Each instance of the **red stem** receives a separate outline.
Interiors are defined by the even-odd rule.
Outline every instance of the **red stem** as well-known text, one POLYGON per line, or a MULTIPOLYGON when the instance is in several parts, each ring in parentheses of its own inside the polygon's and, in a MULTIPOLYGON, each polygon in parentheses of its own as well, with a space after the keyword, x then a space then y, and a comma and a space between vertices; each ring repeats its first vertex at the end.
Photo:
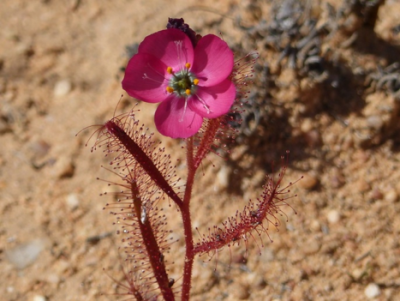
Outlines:
POLYGON ((115 136, 125 147, 127 151, 131 154, 142 167, 150 176, 157 186, 165 192, 178 206, 182 210, 183 203, 181 199, 175 192, 158 169, 153 162, 137 143, 127 135, 125 131, 115 123, 111 120, 105 124, 105 127, 111 135, 115 136))
POLYGON ((221 121, 220 118, 216 118, 209 121, 207 129, 202 138, 199 146, 196 151, 196 155, 194 158, 193 142, 193 138, 187 138, 187 155, 188 177, 187 177, 185 193, 181 210, 185 235, 185 241, 186 249, 184 270, 183 279, 182 295, 181 300, 186 301, 190 299, 191 279, 194 259, 195 255, 192 230, 190 211, 190 204, 192 189, 194 181, 194 177, 197 169, 206 155, 210 150, 221 121))
POLYGON ((139 191, 135 181, 131 185, 131 194, 136 197, 133 199, 133 203, 135 211, 137 218, 137 222, 139 226, 141 232, 141 236, 145 245, 153 272, 162 294, 165 300, 171 301, 175 300, 173 291, 169 285, 169 281, 168 277, 163 260, 162 261, 163 256, 160 250, 151 225, 149 219, 141 217, 142 211, 142 201, 139 196, 139 191))
POLYGON ((197 149, 196 156, 194 160, 194 169, 198 168, 202 161, 210 150, 212 144, 213 144, 217 131, 218 130, 220 126, 221 118, 210 119, 206 130, 198 148, 197 149))
POLYGON ((187 142, 187 155, 188 177, 187 177, 185 193, 183 202, 183 206, 181 210, 185 236, 185 241, 186 249, 184 269, 183 278, 183 283, 181 299, 183 301, 189 300, 190 296, 191 282, 192 271, 194 258, 195 254, 193 251, 194 246, 193 241, 192 226, 191 222, 190 207, 190 203, 191 195, 196 169, 194 165, 193 156, 193 139, 188 137, 187 142))

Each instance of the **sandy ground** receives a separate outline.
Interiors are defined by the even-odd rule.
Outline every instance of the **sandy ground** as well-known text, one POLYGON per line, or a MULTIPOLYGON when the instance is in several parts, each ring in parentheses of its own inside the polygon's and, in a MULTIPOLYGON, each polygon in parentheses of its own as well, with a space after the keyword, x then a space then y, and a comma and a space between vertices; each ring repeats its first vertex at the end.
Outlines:
MULTIPOLYGON (((103 208, 113 197, 98 195, 110 188, 96 177, 110 179, 110 174, 99 166, 108 164, 101 152, 92 152, 85 145, 92 130, 79 131, 88 126, 102 123, 111 117, 123 91, 120 86, 121 72, 127 61, 125 46, 140 41, 147 35, 164 28, 168 17, 181 17, 201 34, 213 33, 221 36, 242 55, 252 50, 260 52, 255 84, 249 89, 258 93, 262 120, 250 135, 231 147, 233 160, 223 160, 212 154, 197 178, 193 202, 194 222, 203 232, 232 215, 260 193, 264 175, 272 172, 271 161, 280 162, 280 156, 290 149, 286 183, 305 177, 291 188, 292 195, 280 218, 279 232, 272 226, 267 237, 250 240, 248 245, 223 250, 208 263, 207 256, 196 261, 191 300, 400 300, 400 205, 399 102, 394 95, 400 86, 390 89, 381 79, 383 70, 400 59, 400 33, 393 29, 400 20, 400 1, 388 1, 380 8, 376 27, 352 44, 352 35, 360 26, 354 16, 342 16, 342 29, 322 34, 320 52, 328 79, 322 79, 289 67, 285 58, 277 65, 281 51, 270 47, 262 35, 262 20, 271 21, 271 1, 208 1, 175 0, 117 1, 94 0, 44 1, 2 0, 0 6, 0 288, 1 300, 115 300, 116 286, 103 270, 117 279, 122 279, 117 247, 121 244, 111 217, 103 208), (260 73, 269 65, 268 80, 260 73), (381 74, 371 82, 370 74, 381 74), (255 30, 242 29, 239 24, 255 30)), ((169 255, 170 271, 179 290, 183 254, 182 235, 175 210, 170 210, 170 224, 178 241, 169 255)), ((140 119, 154 132, 154 105, 140 104, 140 119)), ((176 159, 184 159, 180 141, 159 137, 176 159)), ((317 1, 311 13, 322 22, 328 19, 326 1, 317 1)), ((121 106, 128 111, 135 101, 125 96, 121 106)), ((342 6, 341 1, 329 1, 336 10, 342 6)))

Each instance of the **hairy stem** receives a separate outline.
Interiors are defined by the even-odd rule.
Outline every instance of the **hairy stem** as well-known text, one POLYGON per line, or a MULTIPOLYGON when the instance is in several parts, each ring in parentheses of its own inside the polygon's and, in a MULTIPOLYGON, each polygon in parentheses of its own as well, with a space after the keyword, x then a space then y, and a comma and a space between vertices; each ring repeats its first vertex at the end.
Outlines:
POLYGON ((183 224, 184 228, 186 249, 182 293, 182 301, 189 300, 190 296, 191 281, 194 258, 196 254, 194 248, 192 229, 190 210, 190 203, 194 179, 197 169, 206 155, 209 151, 213 142, 218 129, 220 126, 220 118, 210 120, 206 131, 203 136, 199 146, 197 149, 196 155, 194 158, 193 138, 189 138, 186 140, 187 144, 187 157, 188 177, 187 177, 185 193, 183 201, 182 214, 183 224))
POLYGON ((110 134, 114 136, 124 145, 127 150, 150 176, 157 186, 165 192, 178 206, 181 210, 183 204, 181 199, 175 192, 153 162, 136 142, 129 137, 124 130, 111 120, 104 125, 110 134))
POLYGON ((155 236, 151 225, 149 219, 141 215, 143 214, 142 201, 139 195, 139 189, 134 181, 131 185, 131 192, 134 197, 133 202, 135 212, 138 219, 138 223, 141 233, 148 255, 149 259, 153 272, 162 294, 165 300, 175 300, 174 295, 169 283, 168 275, 166 271, 163 259, 163 255, 160 250, 155 236))
POLYGON ((185 235, 185 241, 186 249, 184 269, 183 279, 182 296, 182 300, 189 300, 190 296, 191 280, 194 257, 195 253, 193 251, 194 246, 193 241, 192 226, 191 222, 190 209, 190 203, 191 195, 196 169, 194 165, 193 156, 193 138, 189 138, 186 140, 187 144, 187 157, 188 175, 187 179, 182 211, 182 217, 185 235))
POLYGON ((209 122, 206 132, 204 134, 196 153, 196 156, 194 160, 194 168, 197 169, 200 165, 202 161, 210 150, 211 146, 213 143, 217 132, 220 127, 221 118, 210 119, 209 122))

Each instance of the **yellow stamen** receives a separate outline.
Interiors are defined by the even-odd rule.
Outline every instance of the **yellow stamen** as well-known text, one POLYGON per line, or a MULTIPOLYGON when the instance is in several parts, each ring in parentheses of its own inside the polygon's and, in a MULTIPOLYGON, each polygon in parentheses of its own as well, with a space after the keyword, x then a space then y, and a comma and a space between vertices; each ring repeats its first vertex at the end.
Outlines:
POLYGON ((199 79, 194 79, 193 82, 194 85, 198 85, 199 81, 199 79))
POLYGON ((172 67, 167 67, 167 71, 169 74, 173 74, 173 70, 172 67))
POLYGON ((190 63, 186 63, 185 65, 186 69, 188 69, 192 66, 191 65, 190 63))
POLYGON ((174 90, 172 87, 168 86, 167 85, 166 90, 168 93, 172 93, 174 90))
POLYGON ((189 95, 191 94, 191 90, 190 89, 186 89, 185 92, 188 96, 189 95))

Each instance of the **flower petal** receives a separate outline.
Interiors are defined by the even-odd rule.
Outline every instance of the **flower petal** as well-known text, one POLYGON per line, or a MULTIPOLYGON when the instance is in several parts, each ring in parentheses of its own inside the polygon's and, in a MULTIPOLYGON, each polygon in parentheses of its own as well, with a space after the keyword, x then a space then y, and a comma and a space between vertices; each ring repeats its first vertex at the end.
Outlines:
POLYGON ((122 83, 122 87, 129 95, 145 102, 154 103, 160 102, 166 99, 169 95, 166 90, 168 83, 167 77, 171 77, 166 71, 166 66, 157 58, 149 54, 139 54, 141 53, 134 55, 128 63, 122 83))
POLYGON ((200 39, 195 49, 195 59, 191 71, 200 79, 199 85, 209 87, 217 84, 223 81, 231 74, 234 63, 234 57, 232 52, 225 41, 214 35, 210 34, 200 39))
POLYGON ((196 94, 189 101, 188 106, 195 112, 201 116, 205 118, 215 118, 227 113, 228 113, 235 99, 236 95, 236 89, 233 83, 228 79, 219 84, 211 87, 199 87, 196 94))
POLYGON ((188 107, 184 110, 185 99, 172 96, 169 99, 161 103, 158 107, 155 113, 155 123, 158 130, 162 135, 171 137, 172 138, 186 138, 192 136, 198 132, 202 124, 203 120, 201 116, 194 112, 188 107))
POLYGON ((152 54, 163 62, 168 67, 172 67, 173 71, 177 72, 183 69, 186 63, 192 64, 193 62, 194 53, 192 44, 189 38, 181 31, 177 29, 167 29, 155 33, 146 37, 139 46, 138 53, 145 53, 152 54))

